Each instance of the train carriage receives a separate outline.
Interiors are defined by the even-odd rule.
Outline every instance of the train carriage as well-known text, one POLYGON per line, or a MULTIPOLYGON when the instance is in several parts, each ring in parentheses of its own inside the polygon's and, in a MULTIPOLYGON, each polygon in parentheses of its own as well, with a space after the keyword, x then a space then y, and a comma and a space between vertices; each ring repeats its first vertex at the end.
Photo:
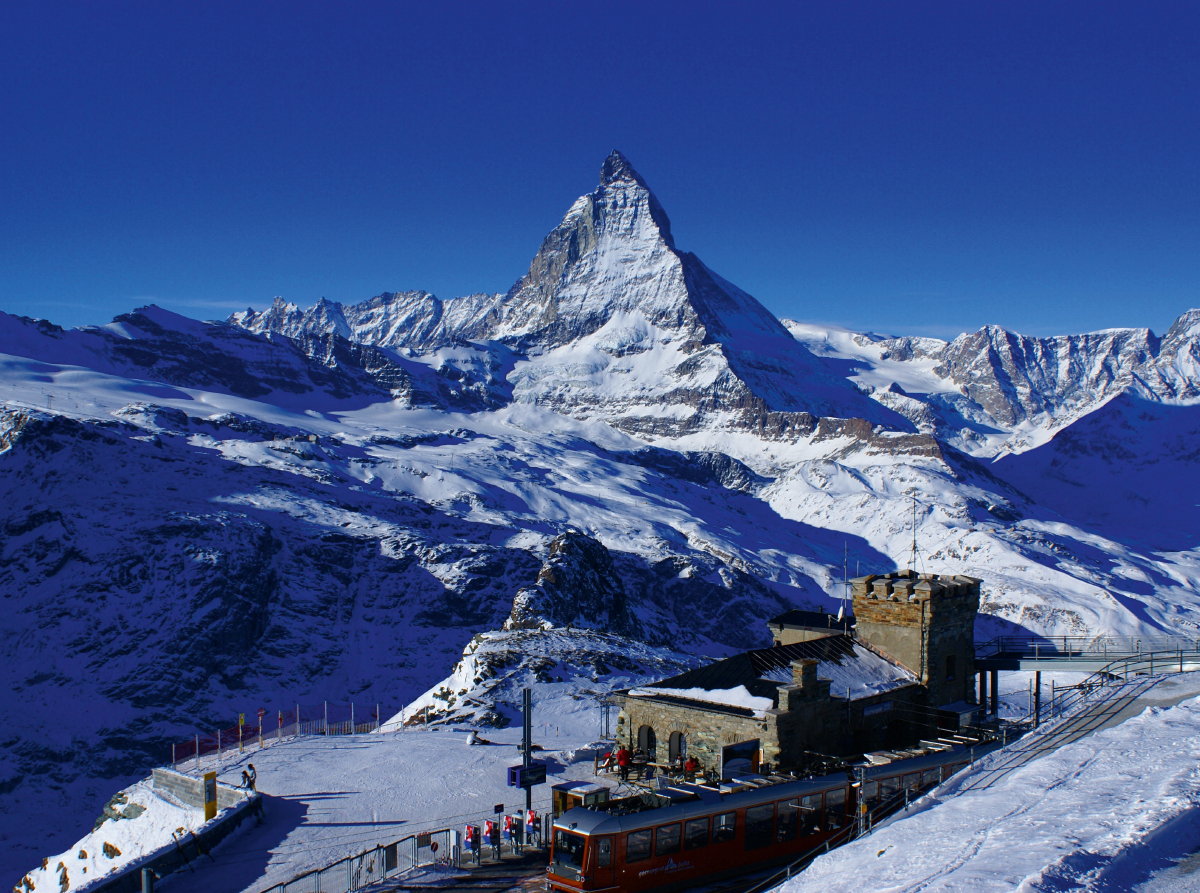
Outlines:
POLYGON ((833 837, 854 819, 860 802, 872 809, 907 790, 913 792, 931 788, 969 761, 964 748, 865 767, 853 780, 847 772, 807 779, 749 777, 721 787, 686 783, 590 807, 575 807, 555 819, 548 879, 550 889, 562 893, 604 893, 675 889, 789 862, 833 837))

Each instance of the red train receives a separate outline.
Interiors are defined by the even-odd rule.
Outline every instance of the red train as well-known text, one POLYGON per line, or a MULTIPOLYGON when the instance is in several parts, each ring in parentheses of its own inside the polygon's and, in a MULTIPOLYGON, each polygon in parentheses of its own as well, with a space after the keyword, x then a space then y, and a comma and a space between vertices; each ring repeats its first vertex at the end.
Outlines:
MULTIPOLYGON (((914 792, 932 787, 970 761, 971 753, 963 746, 864 768, 862 789, 845 772, 814 778, 751 777, 721 786, 683 784, 590 807, 575 807, 554 820, 548 879, 550 889, 562 893, 623 893, 680 888, 790 862, 825 841, 853 820, 861 802, 870 810, 907 788, 914 792)), ((977 754, 992 748, 976 748, 977 754)))

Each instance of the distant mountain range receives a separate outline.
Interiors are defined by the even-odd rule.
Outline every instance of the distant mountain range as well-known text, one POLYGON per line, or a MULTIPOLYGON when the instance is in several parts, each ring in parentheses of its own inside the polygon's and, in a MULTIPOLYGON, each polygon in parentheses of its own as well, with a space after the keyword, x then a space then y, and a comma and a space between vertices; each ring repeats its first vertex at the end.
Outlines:
MULTIPOLYGON (((0 531, 0 588, 5 594, 3 681, 19 721, 0 742, 0 867, 17 876, 40 858, 43 839, 74 841, 81 812, 98 811, 114 784, 169 754, 169 743, 258 707, 350 698, 393 712, 446 677, 476 633, 502 628, 594 630, 607 643, 637 640, 675 654, 717 654, 766 642, 765 619, 792 606, 837 608, 845 576, 908 564, 916 517, 919 568, 984 578, 980 634, 1200 634, 1198 343, 1200 311, 1188 311, 1161 340, 1145 329, 1034 339, 991 327, 951 340, 861 334, 781 320, 674 243, 666 213, 625 157, 613 152, 594 192, 577 200, 540 247, 527 273, 505 293, 441 300, 425 292, 386 293, 351 307, 322 300, 307 311, 284 301, 208 323, 145 306, 102 326, 72 330, 0 313, 0 531)), ((562 657, 583 635, 557 637, 552 652, 562 657)))

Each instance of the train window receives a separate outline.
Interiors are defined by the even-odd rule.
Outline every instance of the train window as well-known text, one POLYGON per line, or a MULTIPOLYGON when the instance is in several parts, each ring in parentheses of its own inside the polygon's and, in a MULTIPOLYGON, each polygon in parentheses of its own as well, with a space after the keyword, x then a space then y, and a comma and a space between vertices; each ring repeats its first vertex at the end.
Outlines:
POLYGON ((879 788, 879 783, 875 781, 870 781, 863 784, 860 796, 862 801, 871 806, 878 803, 880 795, 879 788))
POLYGON ((885 778, 881 782, 881 791, 882 799, 885 801, 895 796, 900 790, 900 777, 885 778))
POLYGON ((629 833, 627 837, 625 862, 632 863, 650 858, 653 832, 650 828, 629 833))
POLYGON ((822 795, 818 793, 803 797, 801 801, 800 832, 802 836, 806 836, 817 833, 821 830, 821 815, 822 795))
POLYGON ((554 841, 554 873, 560 876, 574 879, 579 877, 582 870, 586 838, 581 835, 555 828, 554 841))
POLYGON ((713 842, 718 843, 733 840, 736 832, 736 812, 727 813, 719 815, 714 818, 713 836, 713 842))
POLYGON ((911 791, 915 791, 919 786, 920 778, 920 773, 912 773, 904 775, 903 779, 903 787, 911 791))
POLYGON ((612 838, 608 837, 603 837, 598 839, 598 859, 597 864, 599 868, 605 868, 611 866, 612 850, 612 838))
POLYGON ((686 822, 684 828, 684 849, 702 848, 708 844, 709 827, 709 819, 706 817, 686 822))
POLYGON ((931 769, 924 772, 921 778, 921 788, 931 788, 940 783, 940 769, 931 769))
POLYGON ((776 827, 776 842, 785 842, 795 840, 797 836, 799 824, 799 800, 794 798, 777 803, 778 813, 778 819, 776 827))
POLYGON ((661 856, 675 853, 680 850, 681 838, 681 824, 677 822, 667 825, 658 827, 656 831, 655 856, 661 856))
POLYGON ((826 792, 825 813, 827 830, 835 830, 843 826, 846 821, 845 813, 847 793, 845 788, 826 792))
POLYGON ((773 822, 775 810, 775 803, 770 803, 759 806, 746 808, 746 827, 744 839, 745 849, 752 850, 769 845, 772 841, 773 822))

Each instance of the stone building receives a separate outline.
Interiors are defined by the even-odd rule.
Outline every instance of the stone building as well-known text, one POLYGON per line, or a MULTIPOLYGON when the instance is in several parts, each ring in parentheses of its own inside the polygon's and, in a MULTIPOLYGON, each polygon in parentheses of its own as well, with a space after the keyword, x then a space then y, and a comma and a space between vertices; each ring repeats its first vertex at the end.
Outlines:
POLYGON ((768 621, 775 645, 783 645, 823 638, 836 633, 849 633, 853 627, 854 617, 847 614, 840 621, 836 615, 822 611, 807 611, 799 609, 792 609, 768 621))
POLYGON ((685 754, 696 756, 706 768, 724 770, 734 760, 764 761, 785 769, 803 765, 817 755, 844 755, 904 746, 935 733, 973 701, 973 625, 979 602, 979 580, 968 577, 896 572, 853 580, 854 625, 838 624, 818 612, 789 612, 770 621, 775 646, 746 652, 683 674, 621 693, 617 740, 642 750, 655 762, 668 762, 685 754))

